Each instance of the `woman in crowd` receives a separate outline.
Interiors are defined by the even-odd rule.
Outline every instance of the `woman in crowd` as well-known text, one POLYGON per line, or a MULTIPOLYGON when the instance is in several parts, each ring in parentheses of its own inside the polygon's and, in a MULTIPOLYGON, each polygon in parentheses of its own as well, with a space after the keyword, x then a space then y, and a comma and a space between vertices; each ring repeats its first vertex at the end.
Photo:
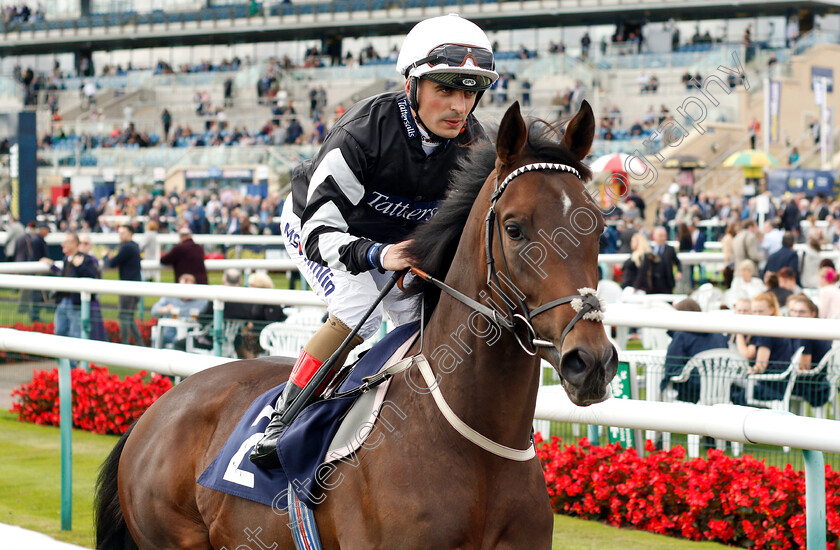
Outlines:
MULTIPOLYGON (((791 338, 760 336, 752 336, 749 340, 743 335, 736 335, 736 345, 739 352, 752 363, 747 372, 748 374, 777 373, 782 372, 789 366, 793 351, 791 338)), ((768 292, 756 295, 751 301, 751 315, 779 316, 779 305, 774 295, 768 292)), ((758 381, 755 386, 754 397, 761 400, 771 400, 780 399, 784 394, 787 380, 772 380, 770 381, 758 381)), ((742 388, 733 388, 732 401, 742 405, 746 404, 742 388)))
MULTIPOLYGON (((810 374, 832 347, 832 340, 816 340, 799 338, 792 341, 792 349, 804 348, 799 365, 799 373, 791 394, 801 397, 810 403, 812 407, 817 407, 826 403, 830 394, 830 389, 825 368, 814 374, 810 374)), ((790 317, 807 318, 818 318, 819 309, 805 294, 793 294, 787 301, 788 313, 790 317)))
POLYGON ((776 298, 779 304, 786 304, 787 300, 793 293, 791 290, 784 288, 780 286, 780 279, 778 274, 773 272, 768 271, 763 278, 768 292, 773 294, 776 298))
POLYGON ((808 244, 802 256, 800 274, 800 282, 802 287, 811 289, 818 288, 819 271, 819 267, 821 259, 821 241, 818 234, 810 233, 808 240, 808 244))
POLYGON ((721 239, 721 246, 724 257, 724 262, 723 285, 727 288, 731 287, 734 274, 734 260, 733 241, 740 229, 740 225, 738 221, 732 221, 726 225, 725 233, 721 239))
POLYGON ((818 279, 819 290, 818 297, 819 310, 821 318, 833 319, 840 317, 840 289, 837 285, 838 274, 833 267, 826 266, 820 268, 818 279))
MULTIPOLYGON (((666 352, 665 373, 660 383, 660 390, 665 391, 669 384, 672 377, 680 375, 689 359, 698 353, 711 349, 728 347, 726 338, 723 334, 681 331, 668 331, 672 338, 666 352)), ((677 393, 677 400, 695 403, 699 400, 700 392, 700 375, 694 370, 686 382, 672 384, 677 393)), ((675 309, 679 311, 687 311, 700 312, 701 308, 695 300, 688 298, 676 304, 675 309)))
POLYGON ((766 290, 764 283, 759 278, 755 277, 756 270, 755 265, 751 260, 745 258, 738 266, 737 276, 732 281, 731 289, 736 296, 742 297, 753 298, 766 290))
MULTIPOLYGON (((736 301, 733 308, 736 315, 751 315, 751 300, 747 298, 741 298, 736 301)), ((741 335, 732 333, 734 334, 729 335, 728 342, 728 347, 733 350, 737 351, 737 346, 736 339, 739 335, 743 337, 745 343, 749 343, 751 336, 749 335, 741 335)))
POLYGON ((647 238, 643 233, 639 232, 632 235, 630 246, 632 251, 630 258, 625 262, 623 268, 622 287, 636 293, 648 293, 652 291, 652 265, 654 258, 647 238))

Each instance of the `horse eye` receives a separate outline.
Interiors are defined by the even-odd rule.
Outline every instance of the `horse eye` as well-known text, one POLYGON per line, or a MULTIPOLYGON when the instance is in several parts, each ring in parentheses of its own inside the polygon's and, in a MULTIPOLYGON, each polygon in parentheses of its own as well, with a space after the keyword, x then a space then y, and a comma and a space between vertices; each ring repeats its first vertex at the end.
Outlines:
POLYGON ((518 225, 514 224, 509 224, 505 226, 508 237, 514 240, 520 240, 524 238, 521 229, 518 225))

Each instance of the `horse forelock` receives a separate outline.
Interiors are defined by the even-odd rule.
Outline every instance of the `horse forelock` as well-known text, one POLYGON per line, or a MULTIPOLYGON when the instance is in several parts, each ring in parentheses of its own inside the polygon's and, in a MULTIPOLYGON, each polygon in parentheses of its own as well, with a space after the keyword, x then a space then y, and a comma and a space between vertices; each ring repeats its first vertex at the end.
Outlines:
MULTIPOLYGON (((496 156, 496 129, 489 131, 490 141, 468 146, 462 152, 457 168, 451 175, 447 195, 431 220, 417 228, 410 236, 412 242, 407 251, 408 255, 415 259, 415 266, 442 280, 446 278, 465 226, 477 198, 486 184, 491 186, 495 183, 489 177, 495 168, 496 156)), ((550 123, 539 119, 527 118, 528 140, 521 158, 532 158, 534 162, 548 162, 568 165, 578 171, 581 177, 581 186, 592 177, 591 170, 573 153, 561 143, 565 121, 550 123)), ((405 289, 409 295, 422 293, 425 306, 425 322, 436 306, 440 295, 439 288, 415 278, 405 289)), ((571 201, 577 204, 576 193, 570 192, 571 201)))

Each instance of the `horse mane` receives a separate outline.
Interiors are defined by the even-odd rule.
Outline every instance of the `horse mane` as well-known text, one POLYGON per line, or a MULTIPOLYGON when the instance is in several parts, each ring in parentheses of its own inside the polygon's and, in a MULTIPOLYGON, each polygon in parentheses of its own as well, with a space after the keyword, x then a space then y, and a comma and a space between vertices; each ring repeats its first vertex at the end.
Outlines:
MULTIPOLYGON (((409 237, 412 241, 405 252, 415 260, 414 266, 440 280, 444 280, 452 263, 463 230, 476 198, 495 165, 496 157, 495 139, 497 129, 491 129, 491 141, 465 147, 457 166, 451 175, 447 195, 440 205, 437 212, 428 222, 417 227, 409 237)), ((566 164, 576 169, 584 182, 592 178, 592 172, 578 157, 562 144, 562 138, 567 120, 550 123, 540 119, 527 118, 528 138, 524 153, 543 162, 566 164)), ((406 294, 410 296, 418 294, 423 295, 425 324, 439 301, 440 291, 437 287, 415 277, 406 287, 406 294)))

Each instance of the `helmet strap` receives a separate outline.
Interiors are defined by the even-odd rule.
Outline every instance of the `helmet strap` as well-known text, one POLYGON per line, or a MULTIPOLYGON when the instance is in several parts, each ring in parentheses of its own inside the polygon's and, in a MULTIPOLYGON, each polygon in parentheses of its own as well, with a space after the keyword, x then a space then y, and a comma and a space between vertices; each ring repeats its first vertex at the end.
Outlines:
POLYGON ((440 136, 431 131, 428 127, 422 120, 419 113, 418 90, 418 77, 410 77, 409 86, 409 104, 412 109, 415 120, 418 122, 429 136, 432 141, 438 141, 444 143, 449 139, 441 136, 440 136))

